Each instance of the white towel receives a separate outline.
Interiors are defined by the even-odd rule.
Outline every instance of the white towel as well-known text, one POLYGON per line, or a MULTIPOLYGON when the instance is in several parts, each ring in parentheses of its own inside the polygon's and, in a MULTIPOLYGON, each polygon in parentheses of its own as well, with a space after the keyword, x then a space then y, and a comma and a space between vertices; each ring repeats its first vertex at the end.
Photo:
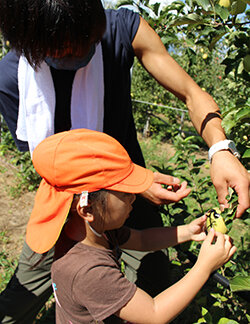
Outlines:
MULTIPOLYGON (((44 139, 54 133, 55 104, 55 92, 52 78, 49 66, 43 61, 41 66, 35 71, 28 62, 22 55, 19 60, 18 73, 19 101, 19 109, 16 135, 18 139, 28 142, 31 156, 35 147, 44 139)), ((102 51, 101 44, 98 43, 95 54, 87 66, 77 70, 73 83, 71 99, 71 129, 82 128, 86 128, 99 131, 103 131, 104 106, 104 91, 102 51)))

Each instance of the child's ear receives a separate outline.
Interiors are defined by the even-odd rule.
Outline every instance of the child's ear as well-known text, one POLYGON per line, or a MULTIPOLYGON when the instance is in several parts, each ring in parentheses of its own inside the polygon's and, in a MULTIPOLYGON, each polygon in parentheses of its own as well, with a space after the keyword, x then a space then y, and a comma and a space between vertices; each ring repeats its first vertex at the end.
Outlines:
POLYGON ((80 217, 89 222, 93 222, 94 218, 94 215, 92 213, 92 209, 90 204, 87 206, 85 206, 81 207, 80 204, 80 200, 77 204, 76 209, 77 212, 80 217))

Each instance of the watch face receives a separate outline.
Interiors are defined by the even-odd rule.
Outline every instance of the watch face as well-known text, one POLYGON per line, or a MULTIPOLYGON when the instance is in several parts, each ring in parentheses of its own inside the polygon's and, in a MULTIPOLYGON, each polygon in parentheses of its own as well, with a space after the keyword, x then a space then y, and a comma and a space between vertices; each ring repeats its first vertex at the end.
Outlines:
POLYGON ((236 149, 236 148, 233 142, 230 141, 228 144, 228 148, 234 153, 236 149))
POLYGON ((232 141, 231 140, 228 144, 228 147, 233 154, 238 158, 240 158, 240 155, 236 148, 235 143, 232 141))

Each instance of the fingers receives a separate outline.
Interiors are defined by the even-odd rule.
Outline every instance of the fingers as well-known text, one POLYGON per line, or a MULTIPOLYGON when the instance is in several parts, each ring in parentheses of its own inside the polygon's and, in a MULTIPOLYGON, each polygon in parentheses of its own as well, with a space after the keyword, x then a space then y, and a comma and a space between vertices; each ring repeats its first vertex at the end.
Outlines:
POLYGON ((228 235, 224 235, 225 243, 224 242, 225 246, 225 250, 227 254, 227 257, 226 262, 231 258, 236 251, 238 249, 233 245, 233 241, 228 235))
MULTIPOLYGON (((238 196, 238 204, 235 217, 239 219, 242 215, 250 206, 249 190, 247 186, 242 186, 239 188, 236 187, 234 188, 238 196)), ((226 199, 227 194, 228 196, 228 191, 226 187, 218 186, 214 185, 217 192, 218 197, 218 201, 220 205, 220 209, 223 211, 224 209, 229 207, 228 201, 226 199)))
POLYGON ((218 201, 221 205, 221 209, 229 207, 226 197, 228 194, 228 187, 233 188, 236 192, 238 196, 238 205, 236 213, 236 217, 239 218, 244 212, 244 211, 250 207, 249 187, 250 185, 250 175, 240 162, 233 155, 226 151, 221 151, 216 153, 212 161, 211 168, 211 177, 214 185, 217 192, 218 197, 218 201))
POLYGON ((211 244, 213 243, 215 236, 216 233, 215 232, 213 228, 211 228, 211 229, 208 233, 208 234, 203 244, 205 243, 206 244, 212 245, 211 244))
POLYGON ((168 175, 157 172, 154 172, 154 180, 155 182, 167 185, 175 185, 180 183, 180 180, 178 178, 168 175))
POLYGON ((249 182, 247 178, 245 182, 246 183, 241 183, 241 186, 237 186, 234 188, 238 196, 238 206, 237 208, 235 217, 237 218, 241 217, 241 216, 250 206, 249 187, 249 182))
POLYGON ((224 250, 226 259, 224 263, 228 261, 233 255, 236 252, 237 248, 233 245, 233 241, 232 238, 227 235, 224 235, 218 232, 216 232, 217 240, 216 239, 216 244, 224 246, 224 250))
MULTIPOLYGON (((243 213, 250 207, 249 186, 248 180, 246 183, 242 183, 238 186, 234 187, 235 190, 238 196, 238 204, 236 213, 235 218, 240 218, 243 213)), ((217 192, 218 197, 218 201, 220 205, 220 208, 223 212, 224 208, 229 208, 228 200, 227 202, 226 197, 228 194, 228 190, 226 186, 223 186, 214 184, 217 192)))
POLYGON ((193 222, 189 224, 191 224, 201 231, 205 231, 206 226, 204 225, 206 225, 206 221, 207 217, 208 216, 204 215, 200 217, 195 219, 196 220, 191 221, 193 222))
POLYGON ((211 269, 211 272, 217 269, 227 262, 232 257, 236 250, 236 247, 232 243, 232 241, 230 237, 219 232, 215 232, 214 229, 211 229, 208 234, 202 245, 200 253, 198 258, 203 266, 206 262, 206 266, 211 269))
POLYGON ((181 185, 180 189, 174 192, 176 195, 177 200, 175 201, 178 201, 186 197, 190 194, 191 190, 191 188, 186 188, 186 185, 185 185, 182 187, 181 185))
POLYGON ((162 188, 162 199, 164 199, 163 203, 167 203, 166 204, 177 202, 184 198, 188 196, 191 191, 191 189, 180 186, 180 187, 178 190, 174 191, 172 191, 165 189, 162 188))
POLYGON ((211 228, 208 233, 206 242, 207 240, 211 245, 214 241, 215 243, 215 245, 220 246, 218 245, 224 246, 226 241, 230 243, 228 244, 231 244, 230 240, 231 240, 228 235, 225 235, 219 232, 217 232, 212 228, 211 228))
POLYGON ((233 254, 236 252, 237 248, 233 245, 230 249, 229 251, 228 260, 232 258, 233 254))
POLYGON ((228 200, 227 202, 226 197, 229 193, 228 194, 228 189, 226 185, 226 183, 225 182, 223 186, 220 182, 220 184, 217 184, 215 181, 214 185, 217 193, 218 201, 220 205, 220 208, 223 212, 224 208, 228 208, 228 200))
POLYGON ((203 225, 203 224, 206 220, 207 219, 207 215, 203 214, 205 215, 203 215, 195 220, 197 223, 197 225, 203 225))
POLYGON ((191 189, 187 187, 187 182, 184 181, 184 182, 180 184, 180 180, 178 178, 168 175, 157 172, 155 172, 154 175, 154 186, 155 190, 154 199, 149 199, 153 202, 158 205, 164 204, 175 203, 188 196, 191 191, 191 189), (163 188, 162 185, 168 185, 167 189, 163 188), (157 185, 159 185, 159 186, 157 190, 157 185))

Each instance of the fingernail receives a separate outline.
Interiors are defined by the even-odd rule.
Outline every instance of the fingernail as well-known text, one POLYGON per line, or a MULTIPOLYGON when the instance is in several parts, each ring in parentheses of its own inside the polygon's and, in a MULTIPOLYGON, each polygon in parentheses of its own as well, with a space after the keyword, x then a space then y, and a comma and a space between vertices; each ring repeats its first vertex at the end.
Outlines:
POLYGON ((220 209, 222 212, 225 208, 225 205, 224 204, 220 204, 220 209))

